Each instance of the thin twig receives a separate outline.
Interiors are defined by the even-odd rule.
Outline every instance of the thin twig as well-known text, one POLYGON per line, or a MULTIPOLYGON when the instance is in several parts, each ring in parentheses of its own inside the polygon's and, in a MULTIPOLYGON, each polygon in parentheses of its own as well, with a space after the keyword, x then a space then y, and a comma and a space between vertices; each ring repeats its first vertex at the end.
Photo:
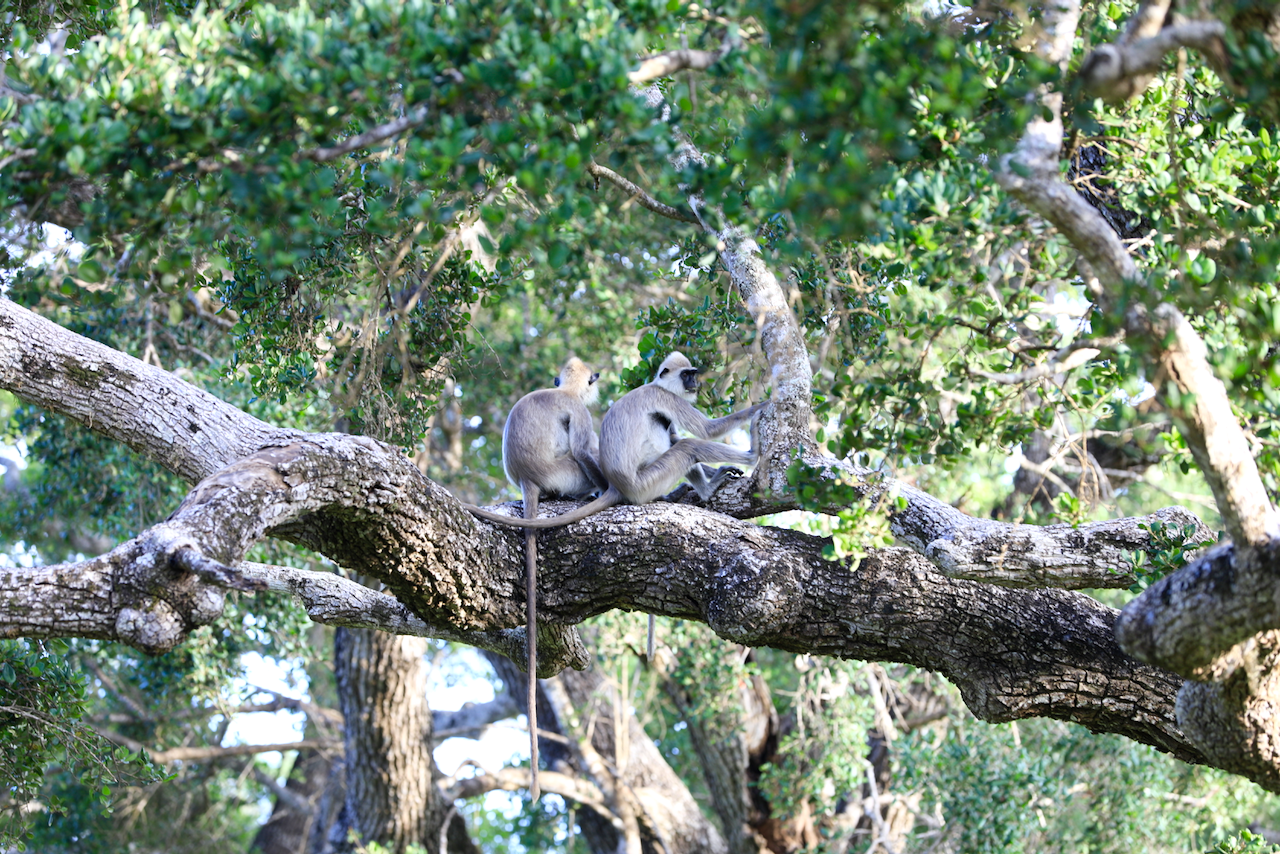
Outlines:
POLYGON ((606 179, 628 193, 643 207, 660 215, 683 222, 694 223, 698 222, 697 218, 692 214, 670 206, 658 201, 644 190, 637 185, 613 171, 592 161, 587 165, 587 171, 593 176, 606 179))
POLYGON ((295 155, 296 160, 307 159, 319 162, 324 162, 395 136, 421 124, 427 119, 428 109, 425 103, 412 110, 402 117, 349 138, 334 146, 318 148, 295 155))
POLYGON ((38 152, 35 148, 29 149, 18 149, 12 154, 0 160, 0 171, 7 167, 12 163, 25 158, 33 156, 38 152))

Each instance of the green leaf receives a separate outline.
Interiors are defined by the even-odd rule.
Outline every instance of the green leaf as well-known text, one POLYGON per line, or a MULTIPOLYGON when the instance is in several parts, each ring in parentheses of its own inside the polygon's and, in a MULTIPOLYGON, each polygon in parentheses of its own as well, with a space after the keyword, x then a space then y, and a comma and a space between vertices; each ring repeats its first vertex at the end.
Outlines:
POLYGON ((86 155, 84 149, 78 144, 71 147, 68 151, 65 160, 67 170, 73 174, 77 175, 82 173, 86 155))

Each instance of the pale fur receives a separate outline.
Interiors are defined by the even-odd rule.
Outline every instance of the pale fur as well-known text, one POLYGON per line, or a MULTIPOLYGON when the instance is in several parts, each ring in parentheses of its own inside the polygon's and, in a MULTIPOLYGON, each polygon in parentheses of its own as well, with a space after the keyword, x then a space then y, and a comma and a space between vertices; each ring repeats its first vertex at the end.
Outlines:
MULTIPOLYGON (((583 497, 608 486, 598 465, 599 443, 588 406, 598 399, 597 374, 593 374, 580 359, 570 357, 557 379, 555 388, 537 390, 522 397, 510 411, 503 432, 503 464, 508 480, 521 489, 524 513, 528 520, 536 517, 540 496, 545 494, 569 498, 583 497)), ((537 555, 535 530, 525 531, 526 556, 528 713, 531 747, 531 798, 539 798, 538 765, 539 760, 536 705, 537 654, 536 649, 537 555)), ((485 516, 488 512, 466 504, 473 513, 485 516)))
POLYGON ((680 352, 673 352, 664 360, 653 381, 624 395, 604 415, 599 442, 599 465, 609 487, 601 497, 569 513, 544 519, 510 517, 467 506, 475 515, 496 523, 528 528, 549 528, 570 524, 620 503, 646 504, 666 494, 685 478, 705 501, 730 474, 729 468, 710 469, 703 463, 724 463, 753 466, 759 457, 753 423, 752 449, 744 453, 716 440, 747 421, 768 404, 762 403, 718 419, 710 419, 693 405, 698 392, 697 370, 680 352), (678 430, 693 434, 691 438, 678 438, 678 430))
MULTIPOLYGON (((528 435, 522 418, 516 422, 519 429, 511 431, 520 406, 535 396, 564 391, 568 380, 563 373, 557 390, 543 390, 524 397, 511 411, 504 434, 504 464, 509 480, 521 486, 524 499, 524 519, 503 516, 466 504, 468 510, 486 520, 525 528, 528 608, 529 687, 528 714, 531 736, 532 798, 538 798, 535 673, 536 529, 568 525, 620 503, 646 504, 664 495, 686 478, 705 502, 734 469, 710 469, 703 463, 754 465, 758 458, 758 443, 753 420, 751 450, 743 453, 716 440, 747 421, 768 404, 759 404, 718 419, 710 419, 695 407, 698 389, 697 370, 680 352, 673 352, 662 362, 653 381, 624 395, 605 413, 598 445, 599 468, 609 487, 599 498, 569 513, 546 519, 536 520, 538 481, 583 484, 573 480, 575 466, 587 471, 584 435, 571 427, 548 438, 528 435), (571 466, 562 455, 548 455, 549 448, 560 450, 578 448, 571 466), (693 434, 693 438, 679 438, 679 430, 693 434), (561 461, 553 465, 546 462, 548 458, 561 461), (519 451, 515 451, 515 438, 520 440, 519 451)), ((653 654, 654 619, 650 614, 647 648, 650 659, 653 654)))

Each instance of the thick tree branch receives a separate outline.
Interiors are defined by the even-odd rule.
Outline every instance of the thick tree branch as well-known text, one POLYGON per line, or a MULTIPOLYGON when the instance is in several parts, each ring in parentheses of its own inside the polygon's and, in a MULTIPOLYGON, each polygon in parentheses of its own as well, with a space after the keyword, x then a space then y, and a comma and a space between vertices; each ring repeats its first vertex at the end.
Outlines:
POLYGON ((1280 790, 1280 717, 1275 713, 1280 700, 1280 631, 1266 631, 1258 634, 1238 646, 1232 655, 1237 659, 1226 678, 1211 683, 1187 681, 1180 692, 1176 707, 1178 720, 1188 735, 1214 765, 1253 780, 1271 791, 1280 790))
POLYGON ((1130 562, 1133 552, 1151 547, 1150 527, 1153 522, 1195 527, 1195 542, 1214 538, 1213 532, 1184 507, 1168 507, 1148 516, 1072 525, 1025 526, 974 518, 911 487, 897 486, 896 491, 908 499, 907 507, 891 516, 891 528, 900 541, 921 553, 948 576, 1010 587, 1053 587, 1067 589, 1126 588, 1134 583, 1130 562))
POLYGON ((1054 590, 1024 591, 948 579, 911 551, 886 548, 855 566, 821 559, 822 540, 802 534, 741 523, 715 514, 692 515, 677 506, 657 505, 613 511, 637 516, 630 524, 604 520, 605 513, 550 535, 542 573, 549 581, 542 607, 548 618, 575 621, 612 606, 707 622, 721 637, 748 645, 914 664, 941 672, 959 685, 974 713, 990 721, 1042 715, 1077 720, 1096 730, 1118 731, 1192 759, 1197 755, 1173 725, 1172 697, 1181 681, 1175 674, 1137 664, 1121 652, 1111 632, 1116 612, 1083 595, 1054 590), (628 566, 628 574, 595 588, 590 580, 612 565, 628 566))
POLYGON ((1193 47, 1215 60, 1223 54, 1222 39, 1225 32, 1225 26, 1218 20, 1195 20, 1175 23, 1157 31, 1154 35, 1132 41, 1123 40, 1097 47, 1083 62, 1079 74, 1085 86, 1093 93, 1109 100, 1120 101, 1140 95, 1146 89, 1155 73, 1159 71, 1165 56, 1181 47, 1193 47))
POLYGON ((65 416, 157 462, 192 484, 273 442, 284 441, 303 435, 298 431, 277 429, 160 369, 97 342, 79 336, 6 299, 0 297, 0 386, 27 402, 65 416))
POLYGON ((710 51, 690 49, 677 49, 644 58, 636 69, 628 74, 628 81, 635 86, 663 77, 669 76, 684 70, 706 70, 722 58, 726 51, 710 51))
POLYGON ((731 226, 712 232, 717 239, 721 258, 750 315, 755 319, 763 351, 770 365, 771 405, 760 426, 760 441, 768 457, 760 463, 770 489, 779 495, 788 492, 785 472, 791 461, 790 451, 798 449, 811 454, 816 448, 811 431, 812 401, 811 368, 802 333, 781 283, 765 262, 757 242, 741 227, 731 226))

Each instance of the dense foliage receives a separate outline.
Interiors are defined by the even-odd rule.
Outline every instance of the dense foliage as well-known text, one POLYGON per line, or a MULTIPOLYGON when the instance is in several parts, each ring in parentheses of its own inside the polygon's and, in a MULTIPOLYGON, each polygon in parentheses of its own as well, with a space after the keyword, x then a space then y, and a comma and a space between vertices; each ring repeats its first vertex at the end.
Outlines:
MULTIPOLYGON (((710 231, 731 224, 747 228, 788 287, 812 357, 819 439, 830 452, 900 475, 976 516, 1077 523, 1183 502, 1218 525, 1181 436, 1149 392, 1171 380, 1145 371, 1131 346, 1113 337, 1122 319, 1091 310, 1077 257, 1064 238, 999 190, 992 167, 1038 109, 1030 95, 1059 74, 1029 51, 1036 10, 733 0, 712 7, 666 0, 471 3, 383 0, 245 3, 13 3, 0 12, 0 48, 12 97, 0 97, 0 223, 6 296, 71 328, 165 368, 274 424, 365 433, 408 448, 428 475, 470 500, 505 496, 498 444, 506 409, 574 353, 602 369, 606 401, 645 380, 665 353, 677 347, 716 373, 705 408, 723 411, 762 396, 769 380, 754 322, 739 302, 710 231), (647 100, 627 80, 639 57, 680 46, 723 52, 710 70, 656 80, 647 100), (696 196, 704 223, 660 217, 589 169, 607 166, 682 211, 696 196), (76 242, 52 249, 44 221, 69 228, 76 242), (342 142, 389 125, 393 130, 348 150, 342 142)), ((777 815, 838 816, 866 779, 868 740, 888 742, 893 791, 921 818, 911 844, 924 851, 941 837, 963 851, 1255 850, 1224 838, 1252 821, 1280 821, 1272 800, 1230 775, 1185 767, 1150 750, 1052 722, 989 729, 966 715, 953 691, 918 673, 756 652, 750 662, 691 625, 664 634, 685 655, 670 678, 685 690, 679 702, 651 686, 634 700, 667 759, 701 791, 687 727, 734 728, 738 710, 717 698, 752 672, 765 678, 791 728, 756 787, 777 815), (872 699, 896 694, 938 702, 940 715, 892 738, 872 699)), ((1234 90, 1196 57, 1182 58, 1131 104, 1107 105, 1074 91, 1063 172, 1110 217, 1165 298, 1188 314, 1246 422, 1267 489, 1280 497, 1280 201, 1280 139, 1266 109, 1275 51, 1265 42, 1229 45, 1236 72, 1258 82, 1234 90)), ((328 647, 310 643, 292 603, 236 599, 219 625, 179 651, 151 661, 110 645, 0 645, 0 735, 2 803, 12 817, 38 799, 37 850, 120 851, 126 838, 175 850, 244 850, 259 818, 255 759, 190 763, 163 785, 83 724, 129 713, 117 733, 149 748, 222 741, 233 708, 253 692, 238 680, 247 651, 298 662, 319 686, 328 647)), ((13 561, 99 551, 167 516, 186 491, 173 476, 86 429, 1 397, 5 443, 23 457, 0 497, 0 537, 13 561)), ((470 807, 477 839, 497 851, 516 833, 533 849, 574 839, 571 813, 544 804, 517 817, 470 807)), ((785 521, 833 534, 832 556, 886 543, 885 507, 856 506, 838 518, 785 521)), ((1141 586, 1184 562, 1192 531, 1159 530, 1159 548, 1134 556, 1141 586)), ((602 665, 634 674, 639 625, 601 620, 602 665)), ((1086 5, 1084 43, 1113 40, 1133 9, 1104 0, 1086 5)), ((274 545, 258 558, 311 566, 311 555, 274 545)), ((807 507, 829 499, 797 471, 797 492, 807 507)), ((0 825, 0 847, 16 840, 14 818, 0 825)))

